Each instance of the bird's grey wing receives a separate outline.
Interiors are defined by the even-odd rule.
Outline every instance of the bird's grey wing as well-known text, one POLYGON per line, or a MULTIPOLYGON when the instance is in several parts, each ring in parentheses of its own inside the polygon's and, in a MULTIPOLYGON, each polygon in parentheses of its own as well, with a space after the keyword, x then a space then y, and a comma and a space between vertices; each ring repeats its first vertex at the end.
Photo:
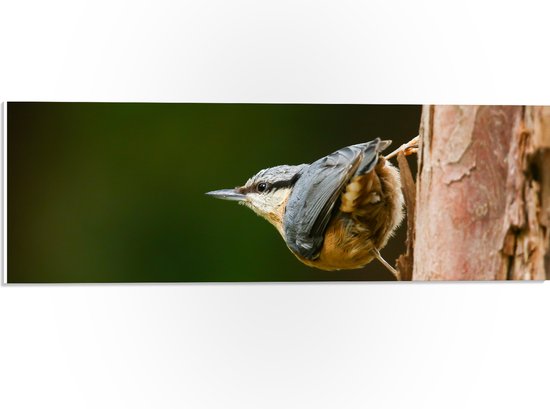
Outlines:
POLYGON ((295 185, 286 207, 284 219, 284 226, 286 242, 292 251, 307 259, 314 259, 322 248, 325 231, 332 215, 334 206, 349 180, 357 173, 365 173, 373 169, 377 162, 379 152, 386 144, 378 138, 370 142, 363 144, 349 146, 339 150, 313 163, 305 170, 295 185))

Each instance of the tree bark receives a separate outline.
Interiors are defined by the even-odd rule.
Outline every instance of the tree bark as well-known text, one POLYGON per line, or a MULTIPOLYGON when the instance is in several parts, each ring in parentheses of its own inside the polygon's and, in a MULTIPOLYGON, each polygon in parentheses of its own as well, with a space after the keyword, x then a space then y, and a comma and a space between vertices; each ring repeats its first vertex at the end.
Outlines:
POLYGON ((415 228, 416 189, 414 180, 410 168, 403 152, 397 154, 397 159, 401 177, 402 188, 404 196, 406 208, 407 231, 406 246, 406 251, 396 260, 396 264, 399 275, 399 280, 404 281, 411 281, 413 276, 414 254, 415 228))
POLYGON ((550 267, 550 107, 492 106, 424 106, 422 115, 416 199, 416 211, 413 280, 487 280, 524 279, 543 280, 550 267))

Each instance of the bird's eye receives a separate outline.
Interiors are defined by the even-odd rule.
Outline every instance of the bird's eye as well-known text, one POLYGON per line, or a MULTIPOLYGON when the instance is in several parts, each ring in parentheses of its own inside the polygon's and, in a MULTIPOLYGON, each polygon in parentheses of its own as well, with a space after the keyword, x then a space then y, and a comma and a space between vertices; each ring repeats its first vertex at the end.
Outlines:
POLYGON ((268 184, 264 182, 257 184, 257 191, 261 193, 262 193, 268 190, 268 184))

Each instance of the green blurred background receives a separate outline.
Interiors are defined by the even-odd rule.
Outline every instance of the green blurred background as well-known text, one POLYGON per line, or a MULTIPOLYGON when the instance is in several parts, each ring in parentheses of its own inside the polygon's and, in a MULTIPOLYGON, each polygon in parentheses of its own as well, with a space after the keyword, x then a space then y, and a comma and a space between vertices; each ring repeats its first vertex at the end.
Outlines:
MULTIPOLYGON (((330 105, 301 104, 168 104, 146 103, 23 103, 8 103, 8 283, 125 282, 174 282, 392 280, 392 276, 376 260, 362 270, 327 272, 304 266, 292 255, 275 229, 247 208, 205 196, 206 191, 239 186, 260 169, 281 164, 309 163, 342 147, 379 137, 393 139, 391 150, 418 134, 421 106, 330 105)), ((404 231, 403 227, 381 254, 392 264, 404 248, 404 231)))

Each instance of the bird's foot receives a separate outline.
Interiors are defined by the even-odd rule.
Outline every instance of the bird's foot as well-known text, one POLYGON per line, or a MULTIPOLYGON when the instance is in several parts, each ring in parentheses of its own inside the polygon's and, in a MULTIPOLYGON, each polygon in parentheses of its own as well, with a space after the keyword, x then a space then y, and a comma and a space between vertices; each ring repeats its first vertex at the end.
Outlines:
POLYGON ((419 140, 419 135, 418 135, 405 144, 402 145, 398 148, 389 154, 385 156, 385 159, 390 159, 398 155, 400 153, 398 152, 403 152, 405 156, 408 156, 414 154, 418 152, 419 140))
POLYGON ((384 259, 382 257, 377 249, 374 249, 373 251, 375 258, 383 264, 395 277, 397 281, 401 281, 401 277, 399 271, 397 270, 393 267, 384 259))

